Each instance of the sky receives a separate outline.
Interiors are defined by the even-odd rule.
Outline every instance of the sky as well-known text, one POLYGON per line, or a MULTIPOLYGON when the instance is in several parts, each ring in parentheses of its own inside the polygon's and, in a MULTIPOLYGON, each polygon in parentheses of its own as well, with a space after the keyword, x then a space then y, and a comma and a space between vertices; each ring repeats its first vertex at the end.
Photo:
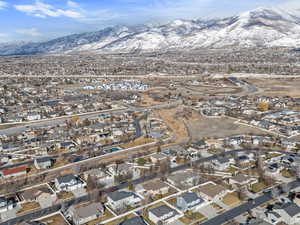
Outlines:
POLYGON ((70 34, 99 30, 109 26, 118 25, 133 25, 147 23, 151 24, 164 23, 174 19, 182 19, 217 18, 235 15, 245 11, 251 10, 260 7, 300 8, 300 0, 0 0, 0 42, 23 41, 42 41, 70 34))

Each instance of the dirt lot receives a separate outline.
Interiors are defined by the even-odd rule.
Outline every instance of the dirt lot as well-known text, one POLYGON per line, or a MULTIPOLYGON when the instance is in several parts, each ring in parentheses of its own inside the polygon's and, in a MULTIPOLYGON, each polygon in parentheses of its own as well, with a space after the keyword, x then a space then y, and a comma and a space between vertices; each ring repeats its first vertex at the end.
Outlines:
POLYGON ((300 83, 300 79, 254 79, 250 79, 246 81, 257 87, 258 87, 261 92, 261 94, 269 96, 284 96, 288 95, 294 97, 300 97, 300 88, 299 90, 300 83))
POLYGON ((200 116, 198 116, 200 117, 196 120, 189 121, 187 122, 190 134, 191 134, 193 142, 194 141, 196 141, 206 137, 214 137, 219 138, 236 135, 251 133, 258 135, 267 134, 266 132, 261 131, 261 130, 249 127, 240 125, 234 123, 234 120, 229 119, 225 118, 208 118, 200 116))
POLYGON ((67 225, 67 223, 63 217, 59 214, 49 217, 46 218, 41 221, 42 222, 46 223, 48 225, 67 225))
POLYGON ((180 118, 175 114, 179 111, 178 110, 177 108, 173 108, 171 109, 165 109, 157 111, 156 110, 156 115, 164 120, 167 126, 174 132, 174 136, 173 138, 176 143, 180 143, 187 142, 189 139, 189 134, 187 129, 185 125, 185 121, 184 118, 180 118))
POLYGON ((131 142, 121 145, 120 147, 125 148, 129 148, 142 145, 153 142, 155 142, 155 140, 153 139, 141 137, 142 138, 139 138, 131 142))

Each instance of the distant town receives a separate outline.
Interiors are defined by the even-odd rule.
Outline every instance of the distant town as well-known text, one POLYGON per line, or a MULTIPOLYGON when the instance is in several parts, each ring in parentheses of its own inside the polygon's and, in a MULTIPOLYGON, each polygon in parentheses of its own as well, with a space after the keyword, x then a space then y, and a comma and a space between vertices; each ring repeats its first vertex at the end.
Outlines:
POLYGON ((1 76, 0 100, 0 224, 41 225, 84 225, 147 225, 166 224, 171 225, 264 224, 300 224, 300 157, 298 153, 300 146, 300 78, 287 76, 269 79, 255 74, 211 73, 205 72, 199 75, 171 77, 167 75, 129 78, 96 76, 58 77, 48 76, 25 77, 1 76))

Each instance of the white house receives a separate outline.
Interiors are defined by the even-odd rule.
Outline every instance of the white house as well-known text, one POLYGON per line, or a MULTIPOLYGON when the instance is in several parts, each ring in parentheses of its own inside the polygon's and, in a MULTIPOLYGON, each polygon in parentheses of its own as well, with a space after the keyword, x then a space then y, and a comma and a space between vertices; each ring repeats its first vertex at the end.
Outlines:
POLYGON ((212 160, 212 165, 214 169, 222 171, 228 169, 230 166, 230 160, 227 158, 218 158, 214 160, 212 160))
POLYGON ((60 191, 70 191, 75 190, 81 188, 83 188, 85 185, 85 183, 79 178, 71 174, 63 176, 62 176, 55 179, 55 185, 59 192, 60 191))
POLYGON ((116 191, 108 194, 107 199, 107 205, 111 208, 115 210, 121 209, 128 206, 135 207, 139 205, 141 203, 142 199, 141 197, 132 192, 124 191, 116 191))
POLYGON ((297 204, 289 202, 282 205, 275 205, 273 211, 277 213, 281 216, 281 220, 287 224, 291 225, 300 224, 300 208, 297 204))
POLYGON ((5 212, 14 208, 14 206, 13 202, 8 199, 4 197, 0 197, 0 213, 5 212))
POLYGON ((81 206, 77 206, 73 205, 67 210, 67 217, 71 219, 75 225, 80 225, 85 224, 100 217, 104 215, 104 208, 101 203, 89 203, 91 204, 81 206))
POLYGON ((164 224, 168 224, 175 221, 176 220, 182 216, 181 214, 176 211, 176 210, 165 205, 163 205, 155 208, 149 209, 148 214, 149 219, 154 223, 157 224, 160 222, 161 222, 164 224))

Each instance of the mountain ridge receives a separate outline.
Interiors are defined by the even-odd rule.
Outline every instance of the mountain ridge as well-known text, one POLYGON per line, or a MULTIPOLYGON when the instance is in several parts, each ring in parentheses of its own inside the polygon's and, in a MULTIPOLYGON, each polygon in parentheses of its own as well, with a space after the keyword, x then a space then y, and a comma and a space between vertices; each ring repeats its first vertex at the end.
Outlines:
POLYGON ((135 52, 162 51, 170 49, 187 49, 205 48, 244 47, 281 47, 300 48, 300 17, 296 13, 280 9, 258 8, 257 9, 245 12, 235 16, 218 19, 203 20, 199 19, 195 20, 182 20, 178 19, 162 25, 150 26, 145 25, 129 26, 118 26, 105 28, 100 31, 69 35, 44 42, 20 44, 14 45, 12 44, 0 45, 0 55, 18 55, 60 53, 78 53, 84 51, 89 51, 97 53, 126 53, 135 52))

